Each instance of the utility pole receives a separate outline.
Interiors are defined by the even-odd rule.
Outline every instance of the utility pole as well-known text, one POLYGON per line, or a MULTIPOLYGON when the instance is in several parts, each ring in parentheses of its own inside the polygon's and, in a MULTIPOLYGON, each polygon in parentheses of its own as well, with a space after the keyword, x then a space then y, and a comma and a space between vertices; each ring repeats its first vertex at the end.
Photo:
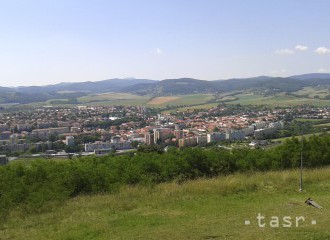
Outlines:
POLYGON ((300 164, 300 187, 299 191, 302 192, 303 190, 303 172, 302 174, 303 168, 303 148, 304 146, 303 139, 304 141, 303 136, 303 128, 302 130, 302 134, 301 137, 302 135, 301 143, 302 141, 301 145, 301 149, 300 164))
POLYGON ((303 190, 303 150, 304 144, 303 133, 304 125, 302 122, 301 127, 301 147, 300 162, 300 187, 299 191, 302 192, 303 190))

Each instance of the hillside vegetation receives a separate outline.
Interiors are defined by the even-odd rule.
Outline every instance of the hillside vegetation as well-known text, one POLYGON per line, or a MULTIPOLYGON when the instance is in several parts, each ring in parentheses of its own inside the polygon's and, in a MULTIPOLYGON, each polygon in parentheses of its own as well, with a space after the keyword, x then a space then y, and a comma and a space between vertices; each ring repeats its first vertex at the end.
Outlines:
MULTIPOLYGON (((327 89, 330 85, 330 74, 319 74, 317 75, 305 75, 301 77, 297 76, 294 78, 276 78, 263 76, 251 78, 222 80, 208 81, 188 78, 170 79, 159 81, 144 79, 114 79, 92 82, 63 83, 45 86, 37 86, 10 88, 2 88, 0 85, 0 104, 16 103, 23 104, 49 101, 53 104, 75 104, 79 102, 79 97, 83 102, 96 94, 114 92, 127 94, 128 93, 152 97, 179 95, 206 94, 216 94, 234 91, 242 91, 247 90, 261 92, 269 95, 282 92, 287 93, 296 93, 300 94, 303 89, 312 88, 327 89), (81 97, 87 96, 85 99, 81 97)), ((315 94, 316 98, 328 99, 330 94, 323 94, 321 91, 320 94, 315 94)))
POLYGON ((0 230, 0 239, 59 239, 63 240, 76 239, 191 239, 213 239, 284 240, 323 240, 330 239, 329 218, 330 201, 329 197, 330 185, 330 168, 310 170, 304 170, 304 191, 299 193, 299 172, 295 170, 248 174, 237 174, 209 179, 192 180, 179 184, 178 182, 164 183, 154 186, 125 186, 118 193, 78 196, 66 202, 60 207, 53 208, 40 214, 23 215, 19 212, 13 210, 9 219, 0 230), (288 229, 282 226, 284 216, 289 216, 293 219, 302 215, 305 219, 298 227, 294 225, 288 229), (303 202, 309 197, 311 197, 324 208, 317 209, 307 205, 303 202), (280 225, 277 229, 269 226, 271 216, 278 216, 280 220, 280 225), (260 228, 256 218, 258 212, 265 216, 266 228, 260 228), (246 220, 252 221, 250 225, 245 225, 246 220), (316 221, 317 225, 311 225, 312 220, 316 221))
MULTIPOLYGON (((110 193, 117 192, 122 186, 133 185, 153 185, 165 182, 176 181, 180 183, 202 177, 208 178, 240 172, 247 172, 277 170, 295 168, 300 165, 301 143, 297 138, 287 140, 283 145, 266 150, 260 149, 238 149, 228 150, 216 147, 204 149, 200 148, 171 149, 166 153, 158 146, 145 146, 139 148, 138 154, 119 156, 87 157, 73 160, 61 161, 47 160, 43 159, 32 161, 14 163, 0 167, 0 217, 5 221, 12 210, 18 209, 24 213, 32 213, 46 211, 50 206, 63 203, 68 199, 84 194, 110 193)), ((330 164, 330 134, 325 134, 304 139, 304 150, 303 155, 305 160, 304 167, 322 167, 330 164)))

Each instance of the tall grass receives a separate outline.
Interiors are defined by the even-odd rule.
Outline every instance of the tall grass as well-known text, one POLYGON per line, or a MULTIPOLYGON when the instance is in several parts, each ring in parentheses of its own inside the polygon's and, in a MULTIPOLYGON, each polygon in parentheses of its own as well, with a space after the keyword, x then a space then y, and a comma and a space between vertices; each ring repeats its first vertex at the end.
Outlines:
POLYGON ((330 202, 328 195, 330 188, 330 168, 304 170, 304 182, 307 189, 299 193, 299 170, 294 170, 248 173, 238 173, 227 176, 221 176, 211 179, 202 179, 191 180, 181 183, 174 181, 151 186, 135 186, 125 185, 117 193, 77 196, 68 201, 61 207, 39 214, 22 215, 20 211, 12 211, 9 219, 0 230, 0 239, 306 239, 328 239, 330 235, 328 218, 329 214, 330 202), (254 219, 258 211, 267 216, 305 216, 307 220, 314 217, 319 223, 313 227, 306 223, 300 228, 259 229, 254 219), (310 196, 324 207, 321 211, 304 204, 304 200, 310 196), (244 226, 244 219, 251 219, 251 226, 244 226))

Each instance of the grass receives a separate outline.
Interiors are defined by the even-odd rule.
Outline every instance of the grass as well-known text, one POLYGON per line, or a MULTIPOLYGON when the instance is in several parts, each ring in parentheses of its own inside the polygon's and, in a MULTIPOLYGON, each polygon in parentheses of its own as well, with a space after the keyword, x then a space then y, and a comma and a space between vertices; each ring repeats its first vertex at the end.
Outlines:
POLYGON ((318 97, 323 98, 330 94, 330 90, 329 88, 321 87, 304 87, 304 88, 300 90, 293 93, 293 94, 305 96, 307 95, 310 98, 314 98, 316 96, 320 96, 318 97))
POLYGON ((321 122, 325 120, 323 119, 317 119, 303 118, 295 118, 294 120, 301 122, 309 122, 314 124, 318 124, 316 123, 321 122))
POLYGON ((151 97, 140 96, 132 94, 124 93, 105 93, 101 94, 92 94, 82 97, 78 98, 79 105, 80 104, 84 104, 89 105, 93 104, 104 105, 144 105, 150 98, 151 97))
MULTIPOLYGON (((283 143, 284 142, 288 139, 290 139, 293 137, 291 136, 289 137, 285 137, 281 138, 271 139, 274 141, 283 143)), ((308 138, 314 135, 319 135, 325 133, 325 131, 321 132, 307 134, 304 134, 303 136, 304 138, 308 138)), ((300 135, 296 136, 293 136, 299 140, 301 140, 302 136, 300 135)), ((330 131, 327 131, 327 133, 330 133, 330 131)))
POLYGON ((78 100, 80 103, 87 102, 99 101, 116 100, 122 100, 139 99, 143 98, 143 99, 145 98, 137 95, 125 93, 104 93, 102 94, 92 94, 82 97, 78 98, 78 100))
POLYGON ((79 103, 88 106, 145 106, 145 105, 148 100, 149 99, 129 99, 125 100, 114 100, 102 101, 98 101, 86 103, 79 103))
POLYGON ((212 94, 198 94, 184 95, 168 96, 153 98, 150 96, 141 96, 132 94, 124 93, 105 93, 103 94, 89 94, 89 95, 77 98, 78 102, 77 104, 59 104, 61 103, 52 104, 52 101, 62 101, 67 99, 53 99, 43 102, 20 105, 18 106, 23 107, 27 107, 48 105, 61 106, 91 105, 99 105, 106 106, 117 105, 132 106, 143 105, 151 107, 163 108, 167 106, 172 106, 195 105, 202 105, 214 98, 212 94))
POLYGON ((17 212, 13 212, 9 220, 0 231, 0 239, 254 239, 294 239, 305 240, 309 239, 320 240, 330 239, 329 218, 330 210, 330 201, 328 193, 330 189, 330 168, 304 171, 304 191, 299 193, 299 172, 295 170, 288 171, 248 174, 239 174, 211 179, 201 179, 180 184, 174 182, 157 185, 153 187, 125 187, 118 193, 110 195, 83 196, 77 197, 69 201, 63 206, 38 215, 28 215, 23 217, 17 212), (285 216, 297 217, 304 216, 306 220, 298 227, 286 228, 282 227, 272 228, 268 225, 272 216, 277 216, 281 219, 285 216), (309 197, 311 197, 324 208, 317 209, 307 205, 303 202, 309 197), (259 228, 256 217, 259 212, 265 216, 267 224, 265 228, 259 228), (250 220, 252 225, 246 226, 244 220, 250 220), (311 225, 311 220, 317 220, 317 225, 311 225))
POLYGON ((286 95, 282 93, 278 94, 274 96, 267 96, 248 93, 250 94, 242 94, 234 95, 239 98, 237 100, 228 102, 230 104, 254 105, 260 105, 281 106, 293 106, 297 105, 308 104, 316 106, 330 106, 330 100, 312 99, 301 97, 297 97, 290 95, 286 95))
POLYGON ((162 112, 165 113, 178 112, 176 111, 183 112, 188 110, 192 110, 199 109, 204 110, 212 108, 218 106, 219 103, 207 103, 203 104, 197 105, 187 107, 175 108, 176 109, 166 110, 162 112))
MULTIPOLYGON (((208 109, 219 104, 219 103, 224 102, 231 104, 254 105, 263 105, 285 107, 306 104, 317 106, 330 106, 330 100, 308 98, 300 92, 296 96, 279 93, 275 95, 269 96, 247 93, 234 95, 232 91, 227 93, 223 94, 223 98, 216 100, 213 94, 196 94, 184 95, 166 96, 153 98, 150 96, 142 96, 126 93, 115 93, 93 94, 77 98, 78 102, 78 105, 101 105, 106 106, 117 105, 132 106, 143 105, 151 107, 164 108, 168 106, 182 106, 177 110, 184 111, 188 109, 208 109), (215 100, 211 104, 209 100, 215 100), (301 97, 297 97, 300 93, 301 97)), ((67 99, 52 99, 44 102, 25 104, 15 106, 15 108, 36 107, 45 105, 64 106, 76 106, 77 104, 71 104, 59 103, 53 104, 52 101, 63 101, 67 99)), ((317 93, 328 91, 326 88, 322 90, 317 90, 317 93)), ((13 107, 8 105, 2 105, 5 107, 13 107)), ((312 91, 307 89, 303 91, 312 91)))
POLYGON ((321 127, 330 127, 330 123, 325 123, 323 124, 318 124, 314 126, 321 127))
POLYGON ((79 104, 84 104, 89 105, 93 104, 104 105, 143 105, 162 108, 162 107, 179 105, 202 104, 213 98, 212 94, 198 94, 186 95, 168 96, 153 98, 153 99, 149 96, 140 96, 132 94, 122 93, 106 93, 104 94, 98 94, 90 95, 78 98, 79 104))

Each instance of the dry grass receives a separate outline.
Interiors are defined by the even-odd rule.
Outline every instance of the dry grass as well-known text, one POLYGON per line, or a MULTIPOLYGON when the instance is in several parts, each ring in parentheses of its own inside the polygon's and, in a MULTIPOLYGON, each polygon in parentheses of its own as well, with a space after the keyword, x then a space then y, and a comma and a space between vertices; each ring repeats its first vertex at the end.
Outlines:
POLYGON ((180 98, 181 97, 173 97, 167 96, 169 97, 158 97, 154 98, 146 104, 153 105, 159 105, 167 103, 180 98))

